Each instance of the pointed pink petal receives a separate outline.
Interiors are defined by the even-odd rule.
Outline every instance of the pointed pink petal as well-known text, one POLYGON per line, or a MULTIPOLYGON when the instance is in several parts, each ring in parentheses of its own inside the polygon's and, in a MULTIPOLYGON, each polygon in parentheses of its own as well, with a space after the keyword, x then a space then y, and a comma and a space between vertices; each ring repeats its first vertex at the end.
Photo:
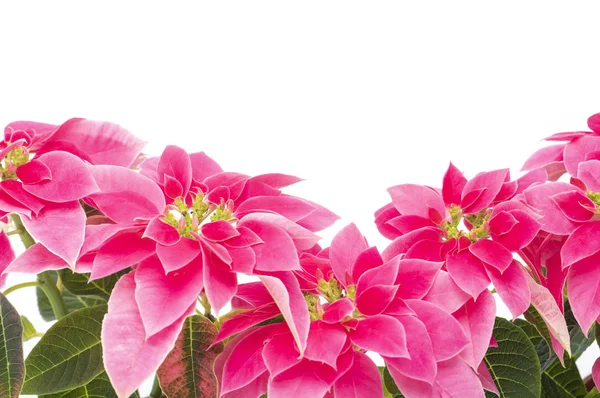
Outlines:
MULTIPOLYGON (((112 237, 118 233, 125 230, 138 231, 140 227, 118 224, 87 224, 85 227, 85 240, 81 252, 82 255, 97 249, 112 237)), ((88 223, 90 220, 88 217, 88 223)))
POLYGON ((32 214, 31 209, 14 199, 3 189, 0 188, 0 211, 2 211, 4 216, 7 213, 14 213, 26 216, 27 217, 31 217, 32 214))
POLYGON ((433 262, 439 262, 445 260, 442 256, 442 250, 447 243, 442 241, 423 240, 416 243, 406 252, 404 259, 416 259, 425 260, 433 262))
POLYGON ((267 392, 269 376, 269 372, 265 371, 251 382, 243 387, 225 394, 221 395, 221 398, 254 398, 259 397, 263 395, 267 392))
POLYGON ((462 194, 461 206, 464 214, 471 214, 476 213, 489 206, 496 197, 500 191, 508 173, 508 169, 502 169, 489 172, 478 173, 474 178, 468 181, 464 187, 462 194), (480 194, 477 194, 477 198, 474 200, 467 197, 471 192, 476 192, 483 189, 480 194))
POLYGON ((175 178, 168 175, 164 175, 164 179, 163 183, 165 195, 171 199, 175 199, 184 195, 184 191, 182 186, 180 182, 175 178))
POLYGON ((135 273, 135 296, 146 334, 147 339, 169 326, 184 314, 190 306, 194 304, 203 287, 203 281, 200 257, 189 265, 175 272, 165 275, 163 267, 157 256, 152 256, 140 262, 135 273))
POLYGON ((564 269, 579 261, 595 254, 600 250, 600 246, 594 243, 599 241, 600 237, 600 221, 594 221, 582 225, 575 229, 571 235, 567 239, 561 250, 562 268, 564 269))
POLYGON ((363 314, 369 316, 376 315, 384 312, 395 297, 398 291, 399 285, 392 286, 377 285, 373 286, 370 286, 356 294, 356 308, 363 314))
POLYGON ((575 139, 566 145, 564 152, 564 161, 566 169, 572 176, 578 177, 578 165, 582 162, 586 160, 586 156, 588 153, 600 151, 600 136, 594 135, 584 135, 575 139))
POLYGON ((352 275, 352 267, 356 260, 362 252, 368 248, 367 243, 365 239, 358 229, 355 224, 349 224, 337 233, 331 243, 329 255, 332 269, 339 281, 345 286, 346 280, 346 274, 352 275))
POLYGON ((592 369, 592 375, 594 382, 595 385, 600 385, 600 358, 598 358, 594 363, 592 369))
POLYGON ((328 209, 318 204, 308 200, 304 199, 304 201, 308 203, 316 209, 308 215, 297 222, 297 224, 310 231, 315 232, 320 231, 333 225, 340 217, 328 209))
POLYGON ((419 241, 428 240, 439 241, 442 234, 442 231, 438 228, 434 228, 426 227, 403 235, 397 238, 393 241, 390 244, 382 253, 382 257, 385 261, 389 260, 399 254, 407 253, 410 248, 419 241))
POLYGON ((141 232, 124 232, 113 237, 98 249, 98 253, 95 258, 92 273, 89 280, 99 279, 134 265, 155 253, 156 249, 156 243, 150 239, 142 238, 141 232))
POLYGON ((22 219, 23 224, 34 239, 40 242, 51 252, 62 258, 72 267, 74 267, 84 241, 85 233, 85 212, 77 201, 62 203, 49 203, 37 216, 32 215, 31 220, 24 216, 22 219))
POLYGON ((327 365, 305 359, 298 364, 274 377, 269 384, 268 393, 268 398, 312 397, 323 397, 336 379, 336 373, 334 369, 327 365))
POLYGON ((337 323, 341 321, 346 317, 351 315, 355 308, 353 303, 350 299, 346 298, 342 298, 327 306, 324 311, 322 318, 323 321, 329 323, 337 323))
POLYGON ((439 270, 440 270, 444 262, 435 262, 417 259, 403 259, 399 261, 400 268, 395 282, 400 284, 398 295, 404 299, 420 299, 424 297, 430 289, 439 270))
POLYGON ((579 164, 577 176, 584 182, 588 189, 594 192, 600 192, 600 160, 589 160, 579 164))
MULTIPOLYGON (((541 229, 541 224, 528 212, 521 210, 512 210, 510 213, 502 211, 496 214, 510 214, 513 219, 517 221, 517 222, 510 230, 503 234, 492 231, 492 239, 502 245, 507 249, 514 252, 520 250, 529 244, 535 237, 541 229)), ((493 217, 490 221, 490 229, 494 225, 496 217, 493 217)))
POLYGON ((502 235, 510 232, 518 223, 517 219, 510 213, 506 211, 493 212, 494 213, 489 222, 489 227, 492 234, 498 235, 502 235))
POLYGON ((82 198, 98 191, 99 189, 86 164, 79 158, 69 153, 58 151, 41 155, 36 159, 47 167, 50 171, 52 176, 52 180, 42 180, 37 183, 23 185, 24 189, 30 193, 42 199, 57 202, 68 202, 82 199, 82 198))
POLYGON ((389 224, 388 225, 388 221, 396 217, 400 217, 400 213, 395 208, 393 203, 389 203, 376 211, 375 214, 375 223, 379 231, 382 235, 388 239, 393 240, 401 235, 398 230, 389 224))
POLYGON ((565 217, 574 222, 579 223, 588 221, 594 216, 596 209, 596 205, 582 192, 578 190, 574 191, 563 192, 552 195, 550 198, 565 216, 565 217))
POLYGON ((521 193, 527 188, 535 184, 543 183, 548 180, 548 171, 544 168, 538 168, 528 172, 524 175, 517 179, 517 190, 515 194, 521 193))
POLYGON ((406 343, 406 334, 403 325, 395 318, 381 314, 361 320, 355 330, 349 330, 348 335, 354 344, 366 350, 376 352, 383 356, 409 358, 409 355, 406 343))
POLYGON ((177 243, 181 240, 181 236, 177 230, 172 226, 168 224, 159 217, 154 217, 147 225, 143 235, 144 238, 149 238, 163 245, 168 246, 173 245, 177 243))
POLYGON ((418 216, 410 215, 403 215, 391 219, 385 224, 391 226, 402 234, 405 234, 418 229, 426 227, 434 227, 435 225, 430 219, 424 218, 418 216))
POLYGON ((239 273, 252 274, 256 263, 256 256, 254 251, 249 247, 244 248, 237 248, 239 249, 229 248, 228 252, 232 259, 231 266, 232 271, 239 273))
POLYGON ((262 352, 262 357, 267 368, 271 378, 272 378, 292 367, 300 362, 299 353, 296 348, 293 336, 289 332, 282 334, 276 335, 273 337, 266 343, 262 352))
POLYGON ((14 180, 5 180, 0 183, 2 190, 9 196, 16 201, 32 211, 37 214, 48 203, 40 199, 26 191, 23 187, 23 185, 21 182, 14 180))
POLYGON ((569 300, 575 317, 585 334, 587 335, 591 326, 600 314, 600 267, 598 267, 598 261, 600 261, 600 253, 598 252, 592 255, 572 264, 569 268, 567 286, 569 300))
MULTIPOLYGON (((15 255, 7 235, 2 231, 0 231, 0 274, 2 274, 13 260, 15 260, 15 255)), ((41 265, 45 263, 40 262, 41 265)), ((39 272, 34 273, 40 273, 39 272)))
POLYGON ((498 243, 487 239, 480 239, 469 247, 469 251, 483 262, 492 266, 502 273, 506 270, 513 260, 511 252, 506 249, 505 247, 498 243))
POLYGON ((240 218, 247 214, 254 212, 268 212, 282 215, 292 221, 296 222, 310 215, 316 209, 311 205, 302 199, 291 196, 285 196, 260 196, 251 198, 245 201, 237 208, 235 213, 238 218, 240 218))
MULTIPOLYGON (((535 282, 532 278, 528 276, 527 281, 531 290, 531 303, 538 312, 544 321, 550 333, 570 355, 571 354, 570 343, 570 337, 564 316, 549 291, 544 287, 535 282)), ((580 300, 584 298, 575 293, 572 296, 569 289, 569 296, 575 318, 579 321, 581 319, 577 317, 582 313, 578 310, 585 306, 590 304, 580 300), (578 307, 576 311, 575 307, 578 307)), ((594 322, 595 318, 588 324, 579 322, 584 332, 588 331, 590 325, 594 322)))
POLYGON ((356 294, 359 295, 370 286, 379 285, 391 285, 395 283, 397 277, 400 264, 400 258, 396 257, 380 266, 376 267, 364 272, 357 282, 356 294))
POLYGON ((197 181, 202 182, 208 177, 219 173, 223 171, 219 165, 211 158, 203 152, 188 154, 191 162, 193 179, 197 181))
MULTIPOLYGON (((57 270, 67 268, 68 264, 61 258, 52 253, 40 243, 36 243, 26 250, 12 262, 8 266, 4 271, 6 273, 11 273, 16 272, 20 273, 35 274, 49 270, 57 270)), ((3 252, 3 261, 7 260, 5 256, 10 257, 10 253, 6 252, 3 252)))
POLYGON ((448 207, 453 204, 458 205, 461 203, 461 194, 464 187, 467 181, 462 172, 455 167, 451 162, 444 176, 443 181, 442 195, 445 203, 448 207))
POLYGON ((431 340, 424 324, 413 316, 404 316, 399 318, 405 329, 406 333, 408 351, 410 355, 410 359, 404 358, 393 358, 385 357, 386 364, 393 366, 399 372, 407 377, 425 382, 432 386, 437 372, 437 367, 431 340))
POLYGON ((471 299, 453 315, 461 325, 467 338, 468 344, 459 355, 469 366, 476 370, 482 361, 489 346, 489 342, 492 336, 496 312, 496 303, 491 293, 486 290, 479 295, 476 300, 471 299))
POLYGON ((404 184, 387 189, 396 208, 401 215, 413 215, 428 219, 430 219, 430 209, 435 210, 440 217, 445 217, 447 212, 445 204, 440 193, 429 187, 420 185, 410 184, 404 184))
POLYGON ((212 241, 219 242, 231 239, 240 236, 240 232, 228 222, 224 220, 218 220, 218 221, 206 223, 207 224, 202 225, 201 230, 203 236, 212 241))
MULTIPOLYGON (((494 199, 492 203, 498 203, 503 202, 509 200, 514 197, 518 189, 518 185, 517 181, 508 181, 503 183, 501 188, 499 192, 494 199)), ((508 179, 508 173, 507 176, 508 179)))
POLYGON ((417 380, 406 376, 400 372, 396 369, 390 364, 388 364, 388 369, 390 373, 396 384, 402 392, 403 396, 407 398, 434 398, 432 389, 431 385, 423 381, 417 380))
POLYGON ((435 384, 435 391, 442 397, 460 397, 481 398, 485 397, 483 387, 479 379, 472 369, 464 362, 458 358, 451 359, 438 363, 438 373, 435 384))
POLYGON ((268 174, 264 174, 253 177, 252 176, 252 180, 263 183, 272 187, 276 189, 280 189, 294 184, 303 181, 303 179, 295 176, 277 173, 270 173, 268 174))
POLYGON ((491 392, 500 397, 500 394, 496 385, 484 361, 482 361, 477 368, 476 372, 482 385, 484 389, 491 392))
MULTIPOLYGON (((264 321, 276 316, 281 313, 275 303, 269 303, 245 312, 238 314, 226 319, 220 326, 219 333, 212 344, 215 344, 243 331, 264 321)), ((296 353, 296 358, 299 356, 296 353)))
POLYGON ((419 300, 406 300, 406 302, 415 312, 418 318, 426 327, 432 342, 435 357, 437 361, 442 361, 451 358, 461 352, 468 343, 468 340, 460 323, 443 309, 435 305, 425 301, 419 300))
POLYGON ((307 346, 304 354, 305 358, 330 365, 332 368, 336 369, 336 362, 346 342, 347 336, 345 329, 338 324, 329 324, 318 320, 311 322, 310 329, 308 336, 307 346))
POLYGON ((217 254, 206 245, 202 244, 203 274, 205 292, 209 302, 214 309, 218 312, 229 302, 235 294, 237 289, 237 277, 236 273, 232 271, 229 265, 222 261, 217 254))
POLYGON ((225 245, 230 247, 237 248, 245 248, 263 243, 264 243, 257 234, 250 229, 239 225, 237 227, 238 236, 233 237, 224 242, 225 245))
POLYGON ((160 188, 151 180, 131 170, 122 167, 112 166, 89 166, 101 192, 90 196, 97 208, 114 221, 120 223, 133 223, 136 218, 151 219, 162 213, 165 208, 165 198, 160 188))
POLYGON ((445 309, 450 313, 452 313, 462 306, 470 297, 468 294, 458 287, 447 272, 442 270, 437 273, 432 286, 423 299, 445 309))
POLYGON ((383 390, 382 379, 377 366, 368 356, 362 352, 354 351, 354 359, 352 367, 341 377, 334 383, 334 392, 336 397, 361 398, 367 398, 383 396, 383 390))
POLYGON ((367 271, 371 269, 375 268, 383 264, 383 260, 376 246, 372 246, 359 254, 354 263, 352 267, 352 279, 354 282, 358 281, 363 274, 367 271))
POLYGON ((110 164, 128 167, 134 162, 145 143, 120 126, 115 124, 76 118, 69 120, 61 125, 52 137, 50 142, 55 141, 61 141, 70 142, 82 152, 88 156, 92 164, 110 164))
POLYGON ((155 372, 172 349, 181 330, 182 324, 186 317, 193 312, 195 306, 191 306, 188 311, 171 325, 159 333, 147 339, 142 321, 135 298, 135 287, 134 274, 130 273, 120 278, 112 292, 108 305, 108 312, 103 321, 101 336, 104 366, 109 378, 119 397, 126 397, 133 393, 143 382, 155 372))
POLYGON ((199 242, 195 240, 187 238, 183 238, 177 243, 170 246, 166 246, 159 243, 156 244, 156 252, 164 269, 164 273, 169 273, 180 269, 188 264, 198 256, 201 251, 199 242))
POLYGON ((300 290, 298 282, 292 272, 277 272, 270 276, 262 275, 258 277, 262 281, 280 310, 297 344, 301 357, 304 353, 306 347, 310 324, 308 309, 304 296, 300 290))
POLYGON ((263 305, 272 303, 273 301, 272 297, 263 283, 259 282, 243 283, 239 285, 232 304, 233 309, 249 309, 259 307, 263 305))
POLYGON ((490 284, 490 280, 483 263, 468 250, 463 250, 456 254, 448 256, 446 264, 448 272, 456 284, 464 291, 475 298, 490 284))
POLYGON ((563 153, 565 146, 564 144, 559 144, 557 145, 552 145, 545 147, 539 149, 530 156, 527 160, 523 166, 521 170, 528 170, 537 169, 555 161, 563 161, 563 153))
POLYGON ((163 180, 164 176, 168 176, 173 178, 179 182, 182 188, 184 194, 187 193, 191 185, 192 179, 192 165, 189 155, 182 148, 172 145, 168 145, 163 152, 160 158, 157 166, 157 170, 159 181, 163 180))
POLYGON ((18 178, 25 184, 34 184, 39 183, 45 181, 52 181, 52 173, 47 165, 36 159, 32 159, 32 160, 17 168, 16 173, 18 178))
POLYGON ((487 272, 498 294, 513 315, 513 319, 519 316, 525 312, 529 306, 531 301, 531 293, 526 280, 526 272, 518 261, 512 260, 511 264, 502 275, 498 270, 491 267, 487 267, 487 272))

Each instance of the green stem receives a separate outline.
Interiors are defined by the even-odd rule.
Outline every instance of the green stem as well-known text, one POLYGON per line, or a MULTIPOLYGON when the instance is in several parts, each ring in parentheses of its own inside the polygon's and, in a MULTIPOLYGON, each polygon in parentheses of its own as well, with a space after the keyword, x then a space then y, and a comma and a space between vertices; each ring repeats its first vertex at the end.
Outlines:
MULTIPOLYGON (((67 314, 67 310, 62 295, 54 282, 53 282, 49 272, 45 271, 37 275, 38 282, 40 287, 44 292, 48 298, 55 316, 57 320, 61 318, 67 314)), ((31 235, 25 229, 20 218, 17 214, 13 214, 12 218, 15 225, 16 229, 20 231, 19 235, 24 246, 28 248, 36 243, 31 235)))
POLYGON ((158 376, 155 376, 155 377, 152 389, 150 394, 150 398, 161 398, 162 396, 162 389, 161 389, 159 381, 158 376))
POLYGON ((36 286, 40 286, 40 283, 37 281, 32 281, 30 282, 26 282, 15 285, 8 288, 3 292, 4 297, 5 296, 12 292, 22 288, 36 286))

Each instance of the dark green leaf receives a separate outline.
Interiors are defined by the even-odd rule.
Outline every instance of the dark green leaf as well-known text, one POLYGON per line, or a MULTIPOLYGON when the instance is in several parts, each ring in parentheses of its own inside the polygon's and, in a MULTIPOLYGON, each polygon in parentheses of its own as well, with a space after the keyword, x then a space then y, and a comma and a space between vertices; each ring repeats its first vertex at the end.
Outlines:
POLYGON ((43 335, 40 333, 38 333, 34 326, 25 316, 21 316, 21 321, 23 328, 23 334, 22 338, 23 342, 24 342, 37 337, 41 337, 43 335))
POLYGON ((0 372, 0 397, 15 398, 20 396, 21 388, 25 374, 24 358, 22 340, 23 329, 19 315, 16 310, 9 302, 4 295, 0 294, 0 372))
POLYGON ((224 349, 223 343, 219 343, 209 348, 218 333, 218 329, 205 317, 200 315, 196 315, 187 318, 176 342, 174 347, 158 370, 157 374, 164 394, 171 398, 204 397, 217 397, 218 388, 217 381, 213 368, 215 359, 224 349), (173 368, 182 369, 177 372, 173 372, 173 368))
POLYGON ((543 371, 551 365, 552 365, 557 358, 553 351, 549 346, 546 340, 542 338, 536 327, 531 323, 521 319, 517 319, 513 322, 522 329, 529 338, 536 350, 541 366, 541 370, 543 371))
POLYGON ((521 328, 507 320, 500 318, 496 318, 493 335, 498 344, 498 348, 490 347, 484 359, 486 364, 498 388, 501 398, 539 398, 541 393, 541 373, 540 364, 534 347, 529 338, 521 328))
POLYGON ((548 398, 584 398, 587 392, 584 384, 574 360, 568 358, 565 362, 565 368, 559 361, 555 361, 542 375, 542 385, 543 397, 548 398))
MULTIPOLYGON (((117 398, 117 395, 112 386, 105 372, 103 372, 85 385, 72 390, 56 393, 54 394, 42 395, 38 398, 117 398)), ((139 394, 137 392, 130 396, 133 398, 139 398, 139 394)))
POLYGON ((102 353, 100 340, 102 319, 107 311, 107 305, 96 306, 96 307, 81 309, 62 318, 48 330, 31 352, 25 362, 27 372, 23 389, 23 394, 51 394, 71 390, 89 383, 103 371, 102 353))
POLYGON ((98 296, 105 299, 109 297, 111 292, 119 278, 130 271, 129 269, 116 273, 104 278, 89 282, 89 274, 82 274, 74 273, 69 269, 65 269, 58 272, 65 288, 71 293, 78 296, 98 296))
MULTIPOLYGON (((585 395, 585 398, 600 398, 600 393, 596 387, 595 387, 585 395)), ((598 330, 598 329, 599 328, 595 329, 598 330)))
MULTIPOLYGON (((106 303, 106 301, 97 296, 77 296, 64 289, 63 288, 62 294, 65 305, 69 313, 84 308, 88 308, 106 303)), ((45 321, 52 321, 56 320, 52 308, 48 299, 44 292, 41 288, 37 287, 36 292, 39 312, 45 321)), ((48 271, 52 279, 56 284, 57 278, 57 271, 48 271)))
POLYGON ((388 391, 393 398, 402 398, 404 397, 400 391, 395 383, 395 382, 388 370, 387 367, 385 367, 382 374, 383 376, 383 380, 385 389, 388 391))
POLYGON ((595 325, 593 325, 589 333, 589 338, 586 337, 577 322, 571 309, 570 303, 566 300, 564 314, 570 336, 572 356, 575 360, 581 356, 585 351, 594 341, 595 329, 595 325))

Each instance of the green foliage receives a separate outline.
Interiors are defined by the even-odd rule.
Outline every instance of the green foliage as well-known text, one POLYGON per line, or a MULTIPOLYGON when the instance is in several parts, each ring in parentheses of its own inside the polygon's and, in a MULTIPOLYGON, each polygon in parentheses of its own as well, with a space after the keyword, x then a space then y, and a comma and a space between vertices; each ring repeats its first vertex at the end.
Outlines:
MULTIPOLYGON (((118 398, 118 397, 111 384, 106 373, 102 372, 88 383, 80 387, 70 390, 53 394, 41 395, 40 398, 118 398)), ((139 394, 137 392, 130 396, 133 398, 139 398, 139 394)))
POLYGON ((23 334, 22 338, 23 342, 25 342, 29 340, 37 337, 41 337, 43 335, 40 333, 38 333, 34 326, 25 316, 21 316, 21 321, 23 328, 23 334))
POLYGON ((25 374, 24 358, 22 341, 23 329, 20 317, 16 310, 7 299, 4 295, 0 294, 0 380, 0 397, 14 398, 19 397, 25 374))

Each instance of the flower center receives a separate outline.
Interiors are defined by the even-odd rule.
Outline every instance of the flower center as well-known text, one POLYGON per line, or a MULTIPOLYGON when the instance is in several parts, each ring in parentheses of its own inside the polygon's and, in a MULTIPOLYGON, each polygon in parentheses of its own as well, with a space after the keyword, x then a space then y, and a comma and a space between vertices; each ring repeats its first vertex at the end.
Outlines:
POLYGON ((5 157, 0 164, 0 172, 3 180, 10 179, 16 179, 16 169, 20 166, 25 164, 30 160, 29 155, 29 151, 24 147, 21 147, 11 150, 5 157))
POLYGON ((237 222, 237 220, 233 215, 233 202, 230 200, 226 202, 222 199, 219 205, 208 202, 204 194, 200 193, 195 196, 190 207, 181 197, 176 198, 173 204, 168 206, 164 217, 164 221, 175 228, 181 236, 193 239, 192 232, 197 233, 202 225, 208 222, 213 222, 221 220, 227 221, 231 223, 237 222))
POLYGON ((447 222, 440 227, 446 234, 448 240, 452 239, 456 239, 462 236, 466 236, 474 242, 479 239, 489 238, 488 227, 488 222, 492 212, 487 208, 480 211, 480 213, 463 216, 460 207, 452 205, 449 210, 452 220, 447 222), (461 229, 460 225, 463 220, 467 221, 472 227, 470 230, 461 229))

